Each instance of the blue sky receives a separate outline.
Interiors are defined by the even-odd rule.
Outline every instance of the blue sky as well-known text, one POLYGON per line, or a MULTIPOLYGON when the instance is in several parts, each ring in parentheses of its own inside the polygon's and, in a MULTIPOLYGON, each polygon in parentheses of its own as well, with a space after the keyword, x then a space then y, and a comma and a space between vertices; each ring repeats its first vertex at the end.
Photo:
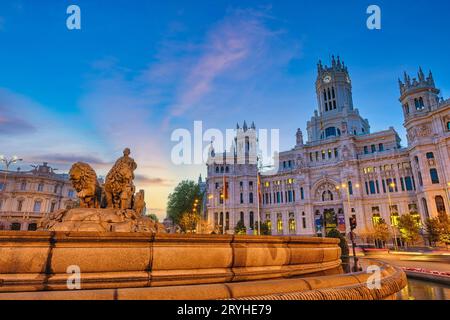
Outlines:
POLYGON ((185 178, 195 178, 206 169, 202 166, 174 166, 170 164, 171 132, 178 128, 192 129, 194 120, 202 120, 205 128, 232 129, 237 122, 254 121, 259 128, 280 128, 282 150, 293 147, 297 127, 304 129, 316 106, 314 86, 317 60, 321 59, 328 64, 332 54, 340 55, 349 67, 352 79, 355 105, 370 122, 373 132, 395 126, 406 145, 397 81, 405 70, 415 74, 419 66, 432 71, 444 97, 448 97, 450 90, 450 62, 447 55, 450 50, 448 19, 450 7, 449 1, 364 1, 360 0, 340 1, 203 1, 81 0, 63 1, 3 0, 0 4, 0 153, 7 155, 17 154, 26 160, 22 167, 27 170, 27 164, 47 161, 64 171, 75 161, 82 160, 91 163, 100 174, 105 174, 113 160, 118 157, 125 146, 129 146, 140 166, 138 186, 146 189, 150 210, 160 214, 164 212, 167 195, 178 182, 185 178), (372 32, 366 28, 366 8, 371 4, 380 5, 382 12, 382 30, 372 32), (70 31, 66 28, 66 8, 74 3, 81 8, 82 30, 70 31))

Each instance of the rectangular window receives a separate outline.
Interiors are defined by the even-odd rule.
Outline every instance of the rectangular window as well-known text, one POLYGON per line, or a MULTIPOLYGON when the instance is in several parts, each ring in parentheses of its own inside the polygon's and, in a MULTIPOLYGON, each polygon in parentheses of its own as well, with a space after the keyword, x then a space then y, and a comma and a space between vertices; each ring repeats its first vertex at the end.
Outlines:
POLYGON ((430 170, 430 175, 432 183, 433 184, 439 184, 440 182, 438 174, 437 169, 433 169, 435 168, 431 169, 430 170))
POLYGON ((375 145, 371 145, 371 152, 374 153, 376 152, 376 146, 375 145))
POLYGON ((304 188, 302 188, 304 187, 300 188, 301 198, 301 200, 304 200, 304 188))
POLYGON ((379 146, 379 152, 383 152, 384 151, 384 147, 383 143, 380 143, 379 146))
POLYGON ((364 146, 364 154, 368 154, 369 153, 368 148, 367 146, 364 146))
POLYGON ((401 183, 401 187, 403 192, 405 191, 405 185, 403 177, 400 178, 401 183))
POLYGON ((378 180, 374 181, 376 182, 376 186, 377 194, 380 194, 379 181, 378 180))
POLYGON ((369 184, 370 190, 370 194, 376 194, 375 184, 374 181, 370 181, 369 184))
POLYGON ((384 179, 383 178, 382 183, 383 193, 386 193, 386 184, 384 179))
POLYGON ((244 197, 243 193, 240 193, 240 203, 243 204, 244 202, 244 197))
POLYGON ((353 188, 352 181, 348 181, 348 186, 349 194, 352 195, 353 195, 353 188))
POLYGON ((369 195, 369 191, 368 182, 367 181, 365 182, 366 194, 369 195))
POLYGON ((339 157, 339 153, 337 148, 334 149, 334 154, 335 158, 338 158, 339 157))

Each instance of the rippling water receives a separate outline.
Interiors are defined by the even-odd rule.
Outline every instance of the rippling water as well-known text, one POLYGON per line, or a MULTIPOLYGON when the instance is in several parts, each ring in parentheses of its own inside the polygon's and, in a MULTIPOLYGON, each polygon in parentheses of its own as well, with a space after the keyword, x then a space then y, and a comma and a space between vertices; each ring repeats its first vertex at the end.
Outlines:
POLYGON ((397 297, 400 300, 450 300, 450 287, 448 286, 426 281, 412 279, 408 279, 408 286, 399 293, 397 297))

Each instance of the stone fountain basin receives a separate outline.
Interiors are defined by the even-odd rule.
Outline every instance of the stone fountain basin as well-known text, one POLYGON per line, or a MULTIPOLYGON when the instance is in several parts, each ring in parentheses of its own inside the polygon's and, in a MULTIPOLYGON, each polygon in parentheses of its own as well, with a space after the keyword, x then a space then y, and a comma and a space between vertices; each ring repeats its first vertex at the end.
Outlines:
POLYGON ((296 237, 278 237, 152 234, 148 233, 45 232, 44 232, 22 232, 0 231, 0 292, 18 292, 67 290, 68 268, 76 265, 81 271, 81 289, 136 288, 227 283, 285 278, 316 273, 338 268, 341 264, 338 240, 331 239, 296 237))

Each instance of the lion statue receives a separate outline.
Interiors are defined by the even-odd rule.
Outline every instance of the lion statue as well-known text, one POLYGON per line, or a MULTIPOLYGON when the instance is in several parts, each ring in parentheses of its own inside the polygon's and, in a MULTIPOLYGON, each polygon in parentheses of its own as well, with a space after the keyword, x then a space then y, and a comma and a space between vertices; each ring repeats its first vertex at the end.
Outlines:
POLYGON ((97 175, 90 165, 82 162, 76 162, 72 167, 69 173, 70 179, 80 201, 80 208, 100 208, 102 191, 97 179, 97 175))
POLYGON ((135 192, 135 187, 133 183, 134 174, 129 165, 124 162, 118 162, 111 170, 106 177, 104 188, 104 192, 106 203, 107 208, 124 209, 132 209, 133 200, 133 196, 135 192))

